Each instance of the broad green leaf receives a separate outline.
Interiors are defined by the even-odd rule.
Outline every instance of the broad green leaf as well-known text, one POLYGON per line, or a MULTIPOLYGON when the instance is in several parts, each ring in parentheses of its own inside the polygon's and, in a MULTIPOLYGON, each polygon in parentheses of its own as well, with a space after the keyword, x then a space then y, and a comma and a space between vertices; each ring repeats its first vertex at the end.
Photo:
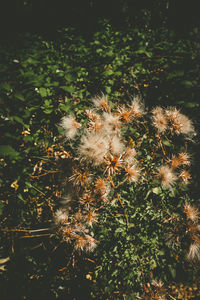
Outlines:
POLYGON ((22 101, 26 100, 25 99, 22 93, 18 92, 16 92, 15 95, 16 98, 22 101))
POLYGON ((13 158, 18 158, 19 156, 19 152, 15 151, 15 149, 14 149, 9 145, 0 145, 0 156, 8 156, 12 159, 13 158))
POLYGON ((171 147, 173 145, 167 140, 165 139, 162 141, 165 146, 171 147))
POLYGON ((39 89, 39 93, 42 97, 46 97, 48 94, 47 89, 42 87, 40 88, 39 89))
POLYGON ((62 111, 68 112, 70 110, 71 106, 71 104, 67 103, 69 104, 60 104, 59 107, 62 111))
POLYGON ((61 86, 61 90, 62 89, 67 92, 72 93, 74 93, 75 89, 74 91, 74 87, 70 86, 61 86))
POLYGON ((4 205, 0 200, 0 214, 1 216, 4 206, 4 205))

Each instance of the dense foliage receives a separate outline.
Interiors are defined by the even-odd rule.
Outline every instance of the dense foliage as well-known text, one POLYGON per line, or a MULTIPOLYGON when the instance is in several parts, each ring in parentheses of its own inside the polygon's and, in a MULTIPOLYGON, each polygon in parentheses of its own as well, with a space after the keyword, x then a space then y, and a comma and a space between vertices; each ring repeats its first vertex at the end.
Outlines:
POLYGON ((199 265, 189 263, 185 258, 190 246, 190 234, 186 235, 187 219, 183 209, 186 202, 198 205, 199 180, 198 176, 197 143, 198 136, 184 140, 180 136, 169 138, 156 136, 150 112, 131 126, 127 126, 123 133, 127 144, 138 151, 137 160, 141 163, 142 173, 150 169, 156 175, 157 169, 163 160, 172 159, 172 153, 179 148, 182 152, 187 146, 192 155, 191 171, 193 175, 190 186, 183 185, 170 189, 162 189, 158 180, 149 180, 137 185, 124 183, 120 185, 121 177, 117 175, 113 180, 115 185, 119 186, 113 195, 113 200, 120 194, 120 200, 112 201, 101 210, 98 225, 92 225, 93 234, 99 242, 95 252, 74 251, 73 245, 62 240, 57 233, 55 222, 55 212, 64 205, 67 187, 65 183, 71 171, 68 161, 78 145, 62 138, 62 130, 58 125, 64 115, 73 115, 83 128, 86 124, 85 111, 91 108, 92 96, 107 93, 113 112, 117 106, 130 103, 133 95, 141 95, 148 109, 158 105, 166 107, 172 105, 182 109, 192 120, 198 133, 199 102, 198 97, 200 85, 199 74, 199 35, 198 28, 191 31, 187 37, 178 38, 174 32, 168 31, 164 26, 160 29, 142 28, 130 28, 120 32, 105 21, 99 30, 88 40, 69 29, 61 30, 57 40, 51 42, 41 37, 29 35, 17 39, 10 44, 1 47, 1 82, 0 86, 1 104, 1 128, 2 134, 0 150, 2 171, 2 200, 0 204, 1 216, 1 255, 2 291, 3 299, 29 299, 48 297, 48 299, 80 299, 94 297, 101 299, 123 298, 130 299, 140 294, 152 292, 151 280, 162 279, 168 292, 171 293, 170 283, 180 281, 186 286, 193 284, 198 277, 199 265), (181 245, 168 245, 166 235, 175 228, 181 233, 181 245), (152 154, 158 149, 158 156, 152 154))

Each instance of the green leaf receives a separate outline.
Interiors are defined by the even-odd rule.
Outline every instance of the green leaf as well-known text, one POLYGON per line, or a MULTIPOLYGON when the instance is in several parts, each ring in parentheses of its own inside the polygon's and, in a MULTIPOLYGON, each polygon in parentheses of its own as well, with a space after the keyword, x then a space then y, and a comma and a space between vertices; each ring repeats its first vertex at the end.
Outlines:
POLYGON ((56 87, 59 86, 59 82, 55 81, 52 82, 46 86, 52 87, 56 87))
POLYGON ((24 202, 26 202, 22 195, 21 194, 20 192, 18 195, 17 193, 17 197, 24 202))
POLYGON ((9 118, 11 121, 15 121, 23 125, 24 125, 24 123, 22 119, 20 117, 16 116, 11 116, 9 118))
POLYGON ((107 52, 106 51, 106 55, 110 57, 114 55, 112 54, 114 54, 112 50, 111 50, 107 52))
POLYGON ((105 88, 107 94, 110 94, 111 92, 111 87, 107 86, 105 88))
POLYGON ((172 146, 170 142, 169 141, 164 139, 163 141, 162 139, 163 144, 166 146, 171 147, 172 146))
POLYGON ((74 87, 70 86, 61 86, 61 90, 62 89, 67 92, 72 93, 74 93, 75 90, 74 87))
POLYGON ((193 87, 193 82, 191 81, 185 80, 184 82, 183 80, 183 84, 186 88, 190 88, 193 87))
POLYGON ((10 145, 0 145, 0 155, 3 156, 7 156, 11 158, 11 159, 14 158, 18 158, 19 156, 19 152, 15 151, 10 145))
POLYGON ((39 93, 42 97, 46 97, 48 94, 47 89, 42 87, 40 88, 39 89, 39 93))
POLYGON ((30 182, 26 181, 25 183, 26 187, 31 188, 32 188, 32 184, 30 182))
POLYGON ((1 216, 4 206, 4 205, 0 200, 0 214, 1 216))
POLYGON ((112 75, 114 72, 112 69, 109 69, 105 71, 104 74, 106 76, 112 75))
POLYGON ((54 109, 49 108, 47 109, 45 109, 44 112, 46 114, 51 114, 53 110, 54 109))
POLYGON ((23 95, 19 92, 17 92, 16 91, 15 96, 18 100, 24 101, 25 99, 23 95))
POLYGON ((177 77, 181 77, 185 75, 183 74, 185 74, 183 70, 177 70, 172 73, 170 73, 167 75, 167 79, 173 79, 177 77))
POLYGON ((6 82, 0 84, 0 89, 6 89, 4 90, 9 91, 13 88, 6 82))
POLYGON ((175 270, 174 266, 170 265, 168 266, 169 268, 169 270, 171 274, 173 279, 175 279, 176 275, 176 268, 175 270))
POLYGON ((152 191, 153 193, 158 195, 161 194, 162 190, 160 187, 156 187, 152 189, 152 191))
POLYGON ((24 141, 28 141, 31 142, 35 139, 31 136, 28 135, 24 137, 24 141))
POLYGON ((73 82, 74 78, 73 75, 72 75, 69 73, 65 75, 65 77, 66 81, 71 82, 73 82))
POLYGON ((65 104, 60 104, 59 107, 62 111, 68 112, 70 110, 71 106, 71 104, 69 103, 67 104, 63 105, 65 104))
POLYGON ((27 63, 28 63, 28 64, 36 66, 39 62, 39 61, 34 59, 30 57, 31 58, 29 58, 24 62, 27 63))
POLYGON ((192 108, 199 107, 200 106, 199 103, 193 102, 186 102, 182 105, 188 108, 192 108))

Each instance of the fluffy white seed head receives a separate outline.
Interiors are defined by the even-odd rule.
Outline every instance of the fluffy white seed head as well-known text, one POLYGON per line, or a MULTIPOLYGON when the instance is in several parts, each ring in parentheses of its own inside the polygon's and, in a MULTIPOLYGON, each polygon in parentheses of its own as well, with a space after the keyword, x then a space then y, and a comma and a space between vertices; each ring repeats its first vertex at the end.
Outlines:
POLYGON ((193 136, 195 133, 194 127, 191 120, 186 116, 184 115, 178 110, 174 107, 169 107, 165 112, 166 115, 171 125, 170 128, 172 133, 174 133, 178 135, 181 134, 189 136, 193 136))
POLYGON ((124 144, 120 138, 116 135, 115 134, 112 138, 111 136, 110 143, 110 149, 112 153, 117 155, 122 153, 123 152, 125 147, 124 144))
POLYGON ((86 251, 91 252, 95 251, 94 250, 97 246, 97 242, 92 236, 88 235, 85 236, 86 240, 86 245, 85 247, 86 251))
POLYGON ((164 111, 161 107, 157 107, 152 110, 152 114, 153 124, 155 128, 156 128, 159 133, 162 133, 166 131, 168 127, 168 121, 165 115, 164 111))
POLYGON ((74 139, 75 135, 76 135, 77 131, 81 126, 81 124, 76 121, 72 116, 68 116, 64 117, 61 121, 60 125, 61 125, 65 131, 65 136, 69 139, 74 139))
POLYGON ((98 96, 92 99, 94 107, 99 110, 104 110, 102 111, 110 112, 110 105, 109 107, 107 96, 103 95, 102 96, 98 96))
POLYGON ((67 214, 66 210, 62 209, 58 209, 55 213, 54 219, 55 223, 55 224, 59 226, 60 225, 67 224, 68 220, 68 212, 67 214))
POLYGON ((125 169, 126 173, 126 177, 128 181, 132 182, 137 183, 138 180, 140 175, 140 170, 134 165, 133 164, 130 168, 129 164, 125 169))
POLYGON ((124 162, 128 163, 129 165, 133 164, 133 163, 136 159, 137 152, 136 152, 135 148, 133 148, 127 147, 124 152, 123 157, 124 162))
POLYGON ((109 149, 109 143, 108 138, 107 138, 103 135, 100 133, 94 133, 92 132, 87 134, 87 135, 82 137, 80 146, 79 147, 79 156, 85 160, 90 160, 94 164, 92 165, 97 166, 103 163, 105 155, 106 155, 109 149))
POLYGON ((189 248, 189 250, 187 254, 187 259, 190 260, 200 260, 200 244, 199 244, 195 242, 191 244, 189 248))
POLYGON ((170 167, 166 165, 163 165, 158 168, 158 176, 161 181, 161 185, 164 187, 169 188, 173 185, 174 185, 177 179, 177 177, 176 175, 170 167))
POLYGON ((103 130, 106 134, 110 135, 114 135, 114 134, 118 133, 121 126, 120 119, 119 115, 117 115, 110 113, 105 113, 107 112, 103 113, 103 130))
POLYGON ((188 203, 187 202, 184 206, 184 211, 186 215, 187 218, 191 220, 191 221, 195 223, 198 222, 199 218, 199 212, 196 207, 193 206, 188 203))
POLYGON ((144 113, 144 104, 142 100, 138 97, 135 97, 135 99, 134 97, 130 106, 131 112, 134 117, 141 117, 144 113))

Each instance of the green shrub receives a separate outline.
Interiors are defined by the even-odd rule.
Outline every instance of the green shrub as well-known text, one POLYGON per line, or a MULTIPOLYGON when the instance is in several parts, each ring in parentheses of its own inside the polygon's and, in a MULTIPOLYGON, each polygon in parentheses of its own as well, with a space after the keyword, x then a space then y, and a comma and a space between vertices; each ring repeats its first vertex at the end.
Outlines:
POLYGON ((128 105, 116 106, 113 102, 109 103, 106 96, 94 98, 92 110, 86 110, 87 122, 83 116, 79 123, 70 115, 63 118, 61 123, 66 137, 68 167, 66 194, 64 198, 66 205, 56 211, 55 222, 61 235, 63 242, 71 245, 76 252, 94 252, 95 267, 89 278, 94 280, 100 289, 93 294, 103 299, 127 296, 127 300, 135 294, 140 294, 144 292, 152 296, 154 287, 158 287, 157 294, 165 292, 160 280, 168 283, 184 272, 185 256, 192 261, 198 260, 200 256, 198 210, 191 204, 187 194, 187 186, 191 178, 189 171, 190 165, 190 155, 186 152, 195 133, 192 123, 187 117, 174 107, 163 108, 157 107, 150 112, 145 110, 140 99, 136 98, 128 105))
MULTIPOLYGON (((116 29, 106 21, 101 24, 101 28, 89 39, 85 39, 70 29, 61 30, 57 41, 49 41, 41 37, 30 35, 18 38, 9 45, 1 46, 0 51, 2 56, 0 93, 1 101, 1 131, 3 132, 0 146, 2 185, 0 208, 1 220, 1 244, 0 253, 3 258, 0 271, 2 276, 2 294, 4 299, 16 298, 41 299, 47 296, 51 299, 68 297, 77 298, 80 291, 87 299, 93 290, 94 298, 120 298, 123 294, 133 298, 136 292, 141 293, 151 290, 152 278, 161 279, 166 283, 178 280, 189 284, 193 282, 191 264, 185 261, 185 255, 195 253, 189 248, 193 237, 191 231, 192 227, 187 229, 186 215, 183 211, 185 203, 198 204, 198 166, 196 157, 191 156, 195 163, 191 164, 195 178, 190 187, 179 179, 178 183, 169 188, 162 188, 157 174, 160 164, 169 164, 173 154, 190 147, 192 143, 189 135, 185 141, 182 134, 172 136, 169 130, 165 134, 157 133, 153 125, 152 114, 147 110, 143 116, 128 124, 122 123, 121 136, 124 147, 137 148, 138 183, 123 181, 126 171, 124 167, 112 175, 110 192, 106 206, 93 207, 98 223, 90 227, 84 220, 84 225, 97 246, 93 252, 74 250, 75 239, 70 243, 62 242, 56 232, 54 217, 56 210, 61 209, 67 199, 61 199, 71 188, 75 190, 71 180, 67 186, 64 179, 72 176, 71 167, 79 167, 77 148, 89 122, 84 112, 91 107, 91 97, 101 91, 108 95, 112 113, 119 107, 123 112, 123 105, 131 104, 132 95, 142 94, 149 109, 154 105, 182 107, 193 118, 196 128, 199 111, 198 95, 199 83, 199 53, 198 30, 194 30, 186 38, 178 38, 164 27, 158 29, 130 27, 123 31, 116 29), (62 139, 62 131, 58 124, 64 115, 70 115, 82 125, 77 134, 76 142, 62 139), (170 243, 171 239, 182 244, 170 243), (183 234, 179 238, 179 230, 183 234)), ((98 173, 105 179, 107 172, 92 166, 91 188, 98 173)), ((72 206, 69 220, 75 226, 74 215, 80 206, 76 200, 72 206)), ((187 179, 188 173, 182 173, 182 179, 187 179)), ((197 154, 199 144, 194 144, 197 154)), ((81 173, 85 165, 83 159, 81 173)), ((194 269, 198 272, 198 264, 194 269)), ((88 250, 86 244, 83 249, 88 250)))

